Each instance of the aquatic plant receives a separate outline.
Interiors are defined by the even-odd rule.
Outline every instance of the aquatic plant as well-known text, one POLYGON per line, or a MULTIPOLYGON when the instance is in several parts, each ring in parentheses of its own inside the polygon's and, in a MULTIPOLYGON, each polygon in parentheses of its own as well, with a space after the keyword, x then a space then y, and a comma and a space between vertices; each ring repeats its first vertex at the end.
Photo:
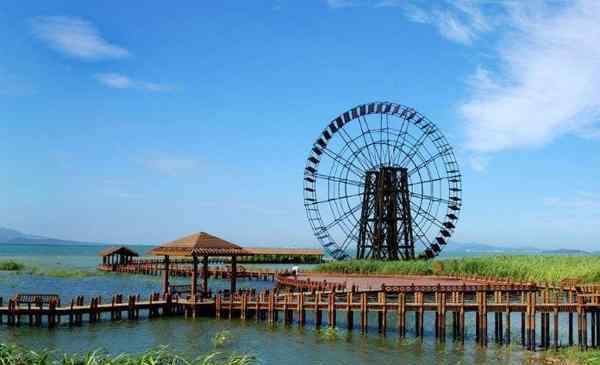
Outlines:
POLYGON ((325 341, 336 341, 341 337, 340 332, 338 329, 330 327, 327 328, 322 330, 318 330, 318 334, 319 338, 325 341))
POLYGON ((19 271, 24 270, 25 266, 24 264, 11 260, 7 260, 3 261, 0 261, 0 271, 19 271))
POLYGON ((62 278, 80 278, 98 275, 100 273, 93 271, 87 271, 78 269, 60 268, 52 268, 45 270, 39 270, 35 272, 35 274, 53 277, 62 278))
POLYGON ((250 355, 215 352, 193 359, 177 354, 165 346, 151 349, 139 355, 129 354, 112 355, 100 350, 96 350, 85 354, 67 354, 57 355, 56 351, 45 350, 39 351, 33 351, 14 345, 0 344, 0 365, 250 365, 256 363, 256 358, 250 355))
POLYGON ((228 331, 224 330, 215 334, 212 341, 215 348, 220 348, 230 344, 233 339, 233 335, 228 331))
POLYGON ((362 260, 336 261, 319 265, 316 270, 322 272, 356 273, 367 274, 397 274, 412 275, 453 274, 487 276, 502 278, 508 278, 519 281, 545 282, 558 284, 562 279, 579 279, 585 283, 600 282, 600 256, 561 256, 537 255, 535 256, 494 256, 442 259, 426 261, 386 261, 362 260))
POLYGON ((600 365, 600 350, 594 349, 590 349, 583 351, 577 347, 567 347, 554 350, 543 351, 538 353, 531 353, 530 356, 529 363, 559 364, 572 365, 600 365))

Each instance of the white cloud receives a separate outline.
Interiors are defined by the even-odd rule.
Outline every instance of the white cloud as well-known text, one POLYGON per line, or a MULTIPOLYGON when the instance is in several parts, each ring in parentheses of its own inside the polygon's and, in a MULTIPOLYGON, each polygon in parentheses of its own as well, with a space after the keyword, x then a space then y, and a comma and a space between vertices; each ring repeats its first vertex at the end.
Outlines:
POLYGON ((492 29, 490 18, 486 16, 475 2, 470 0, 458 0, 456 1, 447 1, 443 7, 436 5, 429 9, 422 8, 410 3, 406 3, 404 7, 405 11, 405 16, 411 21, 424 24, 430 24, 436 27, 442 36, 452 41, 467 45, 472 44, 483 33, 492 29))
POLYGON ((191 159, 171 157, 172 156, 156 156, 158 157, 149 158, 144 161, 145 165, 150 168, 155 170, 162 174, 174 176, 184 172, 192 170, 197 167, 197 161, 191 159))
POLYGON ((42 16, 31 19, 31 25, 34 35, 49 45, 50 47, 70 56, 89 60, 106 59, 116 59, 126 57, 130 55, 129 51, 124 48, 110 43, 101 37, 96 28, 89 22, 77 17, 57 16, 42 16))
POLYGON ((489 163, 489 156, 479 154, 475 154, 468 157, 468 162, 472 169, 478 172, 482 172, 486 170, 489 163))
POLYGON ((584 213, 584 215, 588 215, 593 211, 597 216, 600 209, 600 194, 586 191, 577 191, 568 197, 559 197, 553 196, 544 198, 543 203, 546 207, 553 208, 575 212, 584 213))
POLYGON ((110 87, 117 88, 122 88, 120 89, 132 87, 133 83, 130 78, 120 74, 112 73, 104 73, 102 74, 98 74, 94 75, 97 80, 103 84, 110 87))
POLYGON ((123 89, 132 88, 155 92, 169 91, 173 90, 171 86, 157 83, 134 80, 124 75, 116 73, 102 73, 98 74, 94 74, 94 78, 101 83, 106 86, 113 88, 123 89))
POLYGON ((558 7, 527 3, 512 3, 507 6, 512 32, 506 35, 498 50, 501 66, 494 72, 480 68, 476 70, 469 80, 471 92, 470 98, 459 109, 466 120, 467 147, 477 152, 486 153, 515 148, 542 145, 568 133, 597 138, 600 112, 600 49, 597 45, 600 34, 600 2, 593 0, 582 0, 558 7))
POLYGON ((404 0, 381 0, 375 4, 375 7, 398 7, 402 6, 407 2, 404 0))
POLYGON ((356 4, 351 0, 326 0, 327 5, 331 8, 341 8, 354 6, 356 4))

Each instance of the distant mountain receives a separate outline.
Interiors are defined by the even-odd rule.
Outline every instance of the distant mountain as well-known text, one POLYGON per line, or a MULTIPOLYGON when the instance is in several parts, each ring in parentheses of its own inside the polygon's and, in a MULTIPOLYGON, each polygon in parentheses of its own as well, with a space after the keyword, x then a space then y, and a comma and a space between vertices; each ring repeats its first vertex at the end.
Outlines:
POLYGON ((585 255, 594 254, 583 250, 573 249, 551 249, 547 250, 534 247, 517 247, 499 246, 476 243, 451 242, 443 249, 441 256, 466 256, 489 255, 516 255, 514 254, 529 255, 539 254, 548 255, 585 255))
POLYGON ((90 245, 97 244, 99 243, 76 241, 59 239, 41 236, 27 234, 10 228, 0 227, 0 244, 38 244, 61 245, 90 245))

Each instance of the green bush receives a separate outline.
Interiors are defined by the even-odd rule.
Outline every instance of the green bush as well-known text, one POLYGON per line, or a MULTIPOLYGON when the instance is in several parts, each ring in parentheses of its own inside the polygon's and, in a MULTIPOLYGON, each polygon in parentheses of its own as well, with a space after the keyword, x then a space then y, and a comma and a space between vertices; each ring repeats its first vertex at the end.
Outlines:
POLYGON ((0 271, 20 271, 24 269, 26 265, 13 261, 14 260, 10 260, 6 261, 0 261, 0 271))

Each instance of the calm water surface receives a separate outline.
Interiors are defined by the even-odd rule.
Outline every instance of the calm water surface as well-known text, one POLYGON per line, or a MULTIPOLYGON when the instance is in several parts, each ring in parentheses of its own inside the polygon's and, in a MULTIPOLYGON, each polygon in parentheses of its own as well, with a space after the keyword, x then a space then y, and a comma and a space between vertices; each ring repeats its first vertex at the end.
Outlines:
MULTIPOLYGON (((231 332, 234 340, 227 346, 228 350, 255 354, 261 364, 482 364, 498 363, 521 364, 530 356, 517 345, 510 348, 491 345, 485 349, 477 347, 471 339, 463 345, 449 341, 442 345, 436 344, 431 333, 422 341, 409 337, 401 341, 392 330, 386 337, 378 335, 376 328, 369 328, 369 335, 361 335, 356 331, 334 330, 316 330, 308 313, 307 325, 303 330, 296 325, 285 326, 282 322, 271 326, 264 322, 232 320, 217 320, 205 318, 186 320, 180 317, 154 319, 150 320, 110 322, 106 320, 96 324, 70 328, 66 326, 51 330, 24 326, 18 328, 0 327, 0 342, 20 344, 35 349, 49 348, 70 352, 79 352, 102 348, 112 353, 131 352, 142 352, 150 347, 167 344, 176 350, 194 356, 213 350, 212 339, 216 333, 225 330, 231 332)), ((18 292, 58 293, 63 303, 78 295, 93 296, 100 295, 107 298, 116 293, 146 295, 160 289, 160 278, 137 275, 95 273, 94 268, 100 260, 97 254, 103 247, 93 246, 0 245, 0 260, 13 259, 38 268, 40 273, 60 270, 64 273, 79 271, 76 277, 53 277, 36 273, 12 273, 0 272, 0 296, 7 298, 18 292)), ((271 287, 271 283, 241 280, 240 286, 271 287)), ((228 287, 228 282, 220 280, 210 280, 210 286, 214 289, 228 287)), ((433 318, 427 318, 427 327, 432 328, 433 318)), ((138 247, 138 252, 145 252, 150 247, 138 247)), ((377 319, 373 316, 368 323, 375 324, 377 319)), ((409 322, 408 332, 412 333, 409 322)))

